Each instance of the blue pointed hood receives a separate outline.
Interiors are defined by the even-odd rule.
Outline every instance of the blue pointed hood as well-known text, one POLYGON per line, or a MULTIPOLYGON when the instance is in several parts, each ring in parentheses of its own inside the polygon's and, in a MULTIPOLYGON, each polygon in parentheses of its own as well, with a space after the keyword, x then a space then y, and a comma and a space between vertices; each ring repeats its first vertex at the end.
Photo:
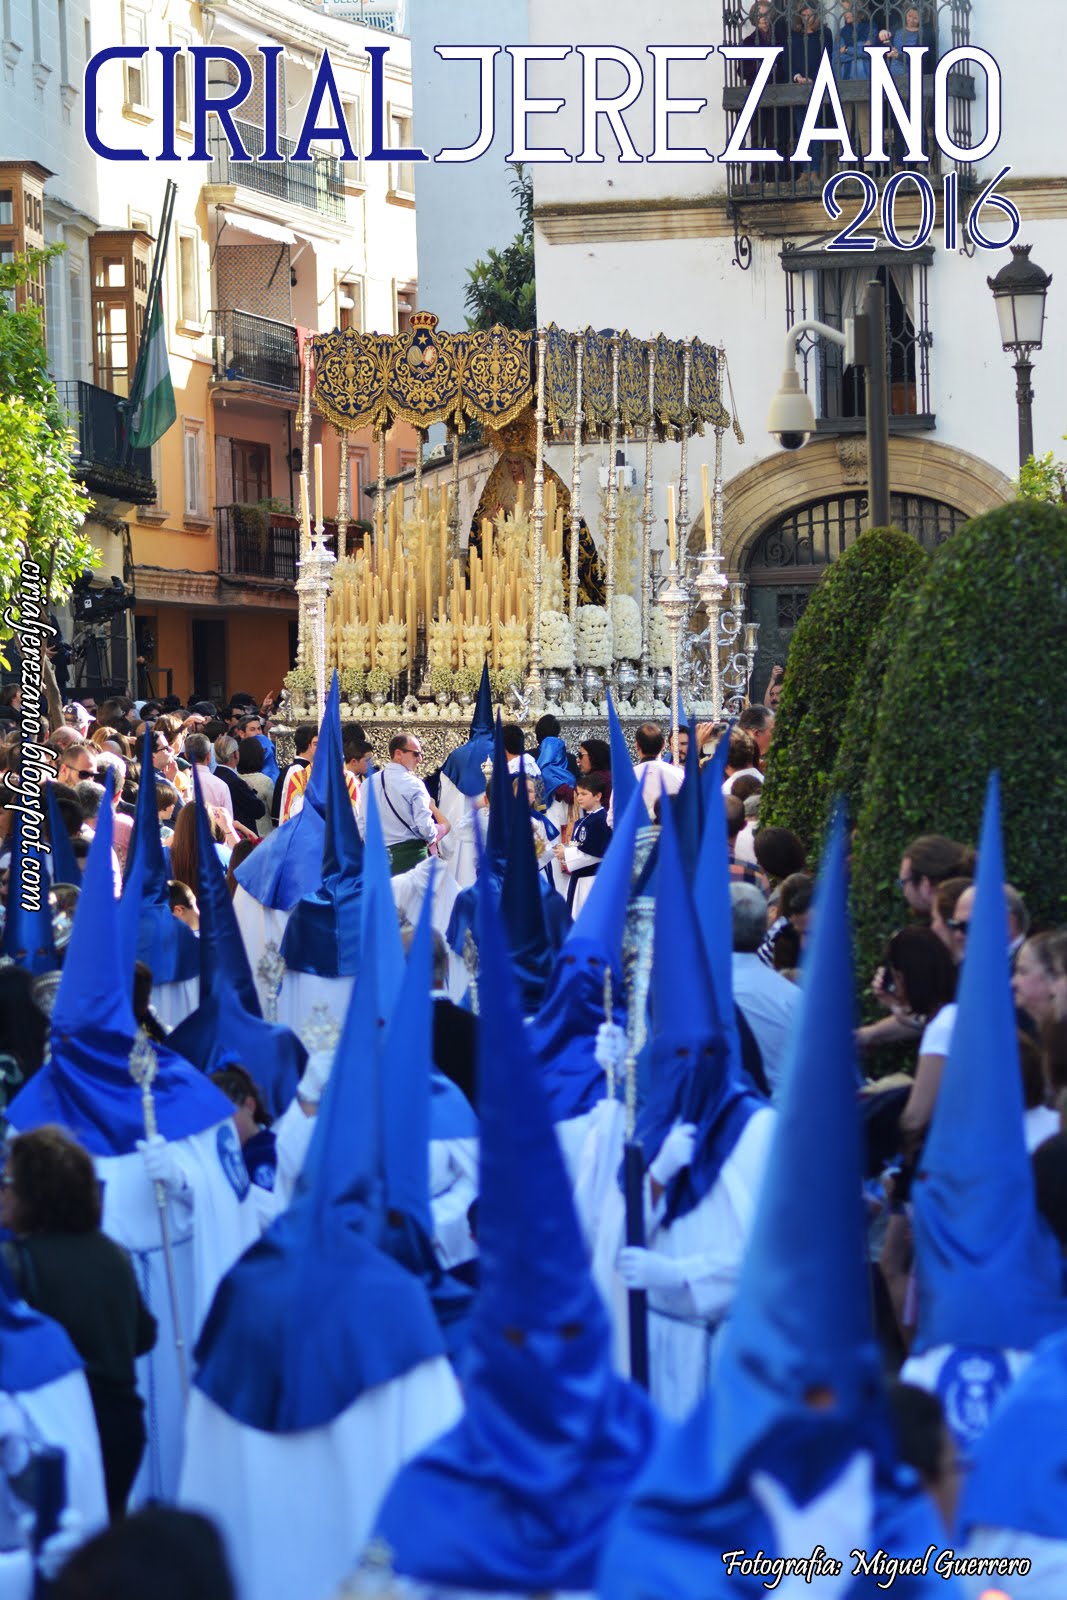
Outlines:
MULTIPOLYGON (((267 908, 290 910, 320 879, 324 843, 327 782, 327 765, 315 759, 300 812, 268 835, 238 867, 235 874, 238 884, 254 899, 267 908)), ((339 687, 336 670, 332 678, 325 709, 324 723, 339 716, 339 687)))
MULTIPOLYGON (((512 827, 500 896, 501 913, 526 1015, 534 1014, 542 1001, 553 963, 553 952, 549 937, 531 824, 529 801, 523 776, 524 768, 520 766, 516 791, 511 801, 512 827)), ((510 790, 511 784, 505 765, 502 776, 503 787, 510 790)), ((494 767, 493 804, 498 786, 494 767)))
POLYGON ((917 1354, 943 1344, 1026 1350, 1067 1324, 1067 1301, 1062 1294, 1062 1262, 1058 1246, 1037 1213, 1032 1172, 1024 1140, 1022 1090, 1005 933, 999 783, 994 773, 988 785, 979 851, 975 897, 957 1000, 958 1010, 950 1048, 913 1191, 913 1221, 919 1294, 919 1324, 913 1350, 917 1354))
POLYGON ((492 736, 494 729, 494 718, 492 694, 490 683, 488 657, 483 662, 483 666, 472 719, 469 730, 469 738, 473 740, 481 736, 492 736))
POLYGON ((80 888, 82 881, 82 871, 74 855, 73 848, 57 804, 53 785, 50 781, 44 785, 48 811, 49 833, 52 855, 52 883, 66 883, 80 888))
MULTIPOLYGON (((602 1566, 599 1592, 605 1599, 726 1600, 737 1591, 738 1576, 728 1574, 721 1552, 740 1548, 784 1557, 798 1552, 776 1548, 775 1532, 748 1486, 754 1470, 768 1472, 799 1506, 828 1489, 859 1450, 875 1458, 869 1547, 903 1558, 940 1542, 931 1504, 912 1470, 897 1466, 869 1305, 852 1007, 852 981, 844 863, 845 833, 841 815, 835 821, 819 885, 800 1016, 790 1048, 780 1109, 736 1298, 721 1337, 714 1382, 685 1424, 670 1433, 618 1525, 602 1566)), ((943 1591, 945 1581, 931 1572, 928 1578, 900 1578, 897 1587, 912 1600, 943 1591)), ((845 1592, 848 1600, 867 1600, 873 1580, 860 1576, 845 1592)))
MULTIPOLYGON (((113 774, 108 773, 96 834, 92 844, 51 1019, 48 1057, 7 1109, 10 1124, 20 1132, 54 1121, 66 1127, 92 1155, 128 1155, 145 1136, 141 1095, 129 1072, 129 1058, 138 1030, 131 1007, 132 975, 125 961, 112 861, 112 812, 113 774)), ((167 1045, 154 1046, 159 1066, 153 1089, 159 1133, 170 1140, 188 1137, 231 1117, 231 1103, 200 1073, 167 1045)))
POLYGON ((479 907, 482 1006, 478 1055, 482 1138, 478 1224, 482 1282, 461 1370, 467 1412, 459 1424, 399 1471, 379 1516, 377 1532, 391 1548, 396 1572, 449 1586, 523 1593, 590 1589, 606 1532, 653 1444, 655 1422, 645 1395, 612 1372, 608 1320, 593 1285, 555 1134, 526 1043, 503 930, 483 874, 479 907))
POLYGON ((308 1058, 305 1046, 287 1026, 265 1022, 219 859, 214 849, 206 809, 200 799, 199 778, 194 767, 197 802, 198 886, 200 917, 201 1000, 199 1006, 174 1029, 168 1037, 168 1044, 207 1075, 236 1063, 248 1071, 260 1089, 269 1114, 277 1119, 292 1101, 308 1058))
POLYGON ((47 866, 47 847, 39 838, 35 822, 28 830, 25 826, 23 808, 16 802, 5 918, 0 953, 35 975, 56 971, 61 965, 55 946, 49 897, 51 882, 47 866))
POLYGON ((196 1347, 196 1385, 235 1420, 267 1433, 286 1434, 329 1425, 364 1393, 443 1353, 444 1345, 424 1285, 377 1247, 384 1223, 379 1059, 387 1020, 380 1004, 376 963, 367 961, 358 976, 297 1189, 290 1205, 222 1280, 196 1347))
POLYGON ((676 1120, 695 1123, 698 1131, 693 1162, 673 1179, 667 1190, 666 1220, 671 1221, 693 1209, 713 1185, 759 1101, 731 1069, 726 1034, 711 981, 698 922, 670 809, 665 807, 661 828, 652 974, 651 1092, 637 1124, 636 1136, 650 1162, 676 1120))
POLYGON ((801 1005, 788 1051, 776 1129, 738 1292, 724 1336, 717 1374, 713 1457, 718 1481, 726 1483, 776 1431, 839 1435, 843 1446, 887 1451, 880 1395, 880 1358, 871 1323, 865 1234, 861 1203, 862 1171, 856 1089, 852 972, 845 863, 846 829, 840 810, 833 824, 814 909, 814 929, 805 965, 801 1005), (814 1413, 805 1398, 818 1389, 832 1391, 836 1403, 827 1411, 814 1413))
POLYGON ((724 797, 721 789, 725 750, 720 757, 721 740, 711 760, 696 778, 703 790, 704 822, 694 881, 694 898, 717 1010, 725 1031, 731 1068, 736 1076, 741 1073, 741 1050, 736 1019, 732 982, 733 933, 728 856, 729 848, 724 797), (706 773, 711 775, 706 783, 701 782, 706 773))
MULTIPOLYGON (((700 763, 694 728, 690 728, 690 734, 684 766, 684 781, 681 788, 671 802, 683 862, 690 883, 696 870, 704 824, 704 796, 700 778, 700 763)), ((683 710, 679 710, 679 727, 687 725, 683 710)))
POLYGON ((611 762, 613 816, 619 819, 629 804, 630 798, 637 783, 633 761, 609 690, 607 694, 607 708, 611 762))
POLYGON ((508 857, 510 839, 513 827, 514 801, 508 770, 508 756, 504 747, 502 723, 498 712, 494 733, 492 755, 492 782, 486 843, 487 864, 490 871, 498 880, 502 879, 508 857))
MULTIPOLYGON (((454 1096, 465 1110, 460 1133, 449 1136, 477 1136, 477 1124, 461 1092, 434 1070, 432 1058, 433 1034, 431 988, 433 936, 433 866, 381 1057, 382 1155, 386 1218, 381 1247, 423 1282, 445 1336, 450 1357, 462 1346, 474 1291, 442 1270, 434 1249, 429 1176, 430 1140, 434 1135, 434 1078, 448 1101, 454 1096)), ((454 1122, 455 1110, 450 1107, 438 1120, 454 1122)))
POLYGON ((543 1085, 554 1123, 589 1112, 605 1094, 604 1075, 593 1055, 596 1031, 604 1019, 604 977, 607 966, 612 972, 613 1021, 625 1025, 622 955, 627 907, 629 902, 636 834, 647 821, 644 799, 635 786, 625 811, 617 814, 613 840, 594 879, 587 902, 557 956, 541 1007, 527 1031, 528 1044, 541 1068, 543 1085))
POLYGON ((6 1263, 0 1258, 0 1392, 15 1396, 33 1391, 75 1372, 83 1370, 83 1363, 65 1330, 55 1321, 30 1307, 19 1295, 6 1263))
POLYGON ((360 960, 360 940, 363 849, 345 779, 339 710, 327 708, 315 762, 323 762, 326 779, 326 821, 320 885, 303 896, 293 909, 282 940, 281 954, 289 969, 325 977, 355 976, 360 960))
POLYGON ((391 1015, 404 972, 404 956, 395 901, 392 890, 391 867, 384 839, 374 786, 368 784, 367 793, 363 866, 363 895, 360 907, 362 949, 367 952, 375 967, 379 1003, 385 1015, 391 1015))
POLYGON ((556 790, 562 786, 573 787, 574 779, 567 758, 566 746, 562 738, 549 735, 542 740, 535 759, 541 776, 546 804, 551 802, 556 790))
POLYGON ((1034 1354, 1033 1359, 1000 1400, 984 1432, 974 1444, 959 1515, 960 1534, 965 1537, 977 1526, 1010 1529, 1044 1538, 1064 1540, 1067 1523, 1067 1333, 1062 1332, 1044 1342, 1034 1354))
POLYGON ((489 680, 488 660, 483 663, 482 675, 467 742, 450 753, 442 766, 442 775, 447 778, 468 798, 484 794, 485 782, 482 766, 492 751, 494 727, 492 696, 489 680))
POLYGON ((187 981, 200 973, 199 941, 191 929, 173 915, 169 903, 168 874, 164 858, 156 801, 156 782, 151 756, 149 733, 142 740, 140 778, 133 831, 127 858, 124 888, 119 914, 129 930, 124 936, 136 953, 135 957, 151 969, 154 985, 187 981))

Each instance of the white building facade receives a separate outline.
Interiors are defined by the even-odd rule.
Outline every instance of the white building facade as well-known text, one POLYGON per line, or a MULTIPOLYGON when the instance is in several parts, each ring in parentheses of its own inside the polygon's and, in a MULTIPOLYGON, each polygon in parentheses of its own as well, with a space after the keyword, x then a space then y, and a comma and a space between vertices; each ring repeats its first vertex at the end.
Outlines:
MULTIPOLYGON (((1056 449, 1067 418, 1067 304, 1056 303, 1067 276, 1067 180, 1061 144, 1048 135, 1058 94, 1058 54, 1032 49, 1033 39, 1063 35, 1057 0, 1038 0, 1026 8, 1026 27, 1008 7, 929 0, 919 20, 929 47, 922 89, 924 131, 933 127, 933 62, 956 45, 971 43, 993 55, 1001 73, 1002 134, 995 150, 971 165, 938 154, 926 165, 938 206, 926 248, 892 249, 875 211, 862 231, 874 235, 874 253, 829 253, 828 239, 855 214, 859 185, 852 179, 839 198, 845 212, 835 230, 822 204, 821 183, 839 166, 863 166, 881 194, 894 172, 908 166, 899 136, 888 144, 885 163, 860 161, 869 125, 869 83, 847 79, 839 58, 844 14, 837 0, 814 7, 776 0, 769 41, 782 44, 783 80, 772 87, 744 143, 782 150, 783 163, 707 160, 721 155, 747 95, 740 64, 726 62, 718 49, 704 60, 674 60, 669 68, 669 97, 703 103, 654 130, 651 45, 708 50, 753 36, 755 8, 679 0, 649 10, 594 1, 577 11, 563 0, 529 0, 529 41, 534 46, 619 46, 643 65, 644 87, 624 116, 632 142, 624 160, 607 116, 597 119, 595 145, 582 126, 582 60, 577 52, 529 65, 529 94, 564 99, 562 110, 529 117, 530 145, 556 148, 567 157, 534 164, 538 321, 571 329, 607 327, 725 344, 744 444, 726 439, 724 551, 729 574, 749 581, 749 613, 763 625, 757 694, 773 660, 781 658, 814 580, 865 524, 867 482, 863 382, 832 347, 803 339, 799 366, 820 422, 809 446, 784 454, 765 431, 768 408, 782 371, 784 334, 792 323, 815 316, 840 328, 875 272, 888 296, 892 517, 930 547, 961 521, 1001 501, 1018 469, 1015 382, 986 281, 1010 259, 1007 248, 978 249, 961 227, 978 193, 1005 165, 1011 168, 998 189, 1015 203, 1034 260, 1053 276, 1043 350, 1035 356, 1035 450, 1056 449), (794 20, 828 46, 857 162, 823 154, 820 168, 789 160, 811 88, 791 81, 805 61, 794 20), (961 225, 955 248, 944 245, 943 194, 947 174, 957 174, 961 225), (640 160, 667 140, 674 156, 640 160)), ((962 62, 948 78, 944 117, 957 145, 975 148, 987 127, 986 74, 962 62)), ((711 434, 689 445, 690 545, 703 548, 699 468, 711 459, 711 434)), ((662 543, 666 485, 678 473, 678 447, 656 447, 657 542, 662 543)), ((898 233, 908 241, 921 223, 914 182, 904 182, 896 209, 898 233)), ((618 95, 626 88, 625 65, 607 60, 598 67, 601 95, 618 95)), ((865 10, 893 36, 906 20, 905 7, 870 5, 865 10)), ((1007 236, 1005 217, 986 209, 978 222, 995 241, 1007 236)), ((583 503, 595 502, 598 451, 589 460, 583 503)), ((569 444, 553 451, 553 463, 568 477, 569 444)))

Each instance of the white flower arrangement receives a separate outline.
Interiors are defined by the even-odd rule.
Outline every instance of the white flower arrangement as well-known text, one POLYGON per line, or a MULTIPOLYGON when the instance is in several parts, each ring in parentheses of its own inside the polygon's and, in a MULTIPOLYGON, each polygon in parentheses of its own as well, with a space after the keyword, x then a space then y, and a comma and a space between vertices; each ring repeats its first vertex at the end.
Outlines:
POLYGON ((462 626, 462 655, 464 667, 480 674, 489 646, 490 625, 487 623, 473 622, 462 626))
POLYGON ((443 620, 431 623, 428 634, 428 656, 431 669, 451 670, 455 664, 456 629, 452 621, 443 620))
POLYGON ((671 645, 670 632, 666 616, 661 607, 657 605, 650 608, 649 621, 649 664, 654 669, 671 668, 671 645))
POLYGON ((574 633, 568 618, 561 609, 550 608, 542 611, 540 622, 540 632, 542 663, 548 669, 568 671, 575 666, 575 646, 574 633))
POLYGON ((550 556, 543 549, 542 554, 542 616, 548 611, 562 612, 565 608, 565 600, 562 570, 562 555, 550 556))
POLYGON ((341 631, 339 656, 342 671, 363 673, 368 667, 369 625, 358 620, 345 625, 341 631))
POLYGON ((599 668, 610 667, 612 660, 612 638, 611 621, 604 607, 588 605, 578 608, 576 630, 576 657, 578 666, 599 668))
POLYGON ((379 626, 376 650, 376 666, 384 669, 391 680, 397 678, 407 663, 407 630, 405 622, 390 620, 379 626))
POLYGON ((516 678, 521 681, 525 673, 527 650, 526 623, 516 620, 498 624, 499 652, 500 670, 507 676, 516 678))
POLYGON ((612 616, 613 642, 614 655, 617 659, 638 660, 641 654, 641 636, 640 611, 636 601, 629 594, 616 594, 613 599, 612 616))

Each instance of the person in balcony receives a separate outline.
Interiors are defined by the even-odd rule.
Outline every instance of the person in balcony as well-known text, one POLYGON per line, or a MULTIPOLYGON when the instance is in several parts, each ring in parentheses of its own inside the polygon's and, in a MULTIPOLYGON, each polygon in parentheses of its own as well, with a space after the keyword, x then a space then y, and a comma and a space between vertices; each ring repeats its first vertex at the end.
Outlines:
MULTIPOLYGON (((830 28, 823 23, 820 5, 813 3, 802 5, 795 18, 786 46, 788 81, 796 85, 811 85, 815 80, 823 55, 827 53, 833 54, 834 44, 830 28)), ((799 184, 808 184, 813 179, 818 180, 820 156, 816 155, 803 162, 793 162, 793 178, 799 184)), ((793 107, 793 141, 799 136, 804 123, 807 107, 806 103, 793 107)))
POLYGON ((907 84, 909 80, 909 61, 904 52, 908 48, 923 48, 928 52, 923 62, 923 73, 933 73, 937 52, 936 31, 923 16, 920 6, 909 6, 904 13, 903 25, 895 28, 891 32, 887 29, 881 30, 878 35, 879 43, 890 46, 888 57, 892 76, 898 84, 907 84))
MULTIPOLYGON (((771 0, 757 0, 748 13, 752 31, 743 38, 742 44, 747 47, 784 47, 787 42, 787 24, 771 0)), ((776 150, 783 155, 789 136, 788 114, 781 107, 761 105, 755 116, 752 144, 755 148, 776 150)), ((761 163, 752 165, 751 178, 754 183, 773 182, 777 166, 761 163)), ((755 83, 760 64, 757 60, 741 62, 742 79, 748 87, 755 83)), ((778 56, 768 83, 774 86, 786 81, 785 56, 778 56)))
POLYGON ((866 46, 872 42, 872 27, 866 6, 860 3, 853 4, 851 0, 842 0, 840 25, 836 51, 836 75, 841 81, 869 80, 871 75, 870 59, 865 53, 866 46))

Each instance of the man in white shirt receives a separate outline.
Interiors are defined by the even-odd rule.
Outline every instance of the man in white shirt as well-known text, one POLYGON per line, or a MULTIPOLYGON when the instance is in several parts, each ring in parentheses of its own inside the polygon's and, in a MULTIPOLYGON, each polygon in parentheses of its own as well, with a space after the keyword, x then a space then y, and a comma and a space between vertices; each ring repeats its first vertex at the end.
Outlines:
POLYGON ((777 1099, 787 1044, 800 998, 800 988, 762 962, 757 952, 767 929, 767 901, 762 891, 755 885, 735 881, 730 884, 733 932, 732 978, 734 998, 755 1037, 760 1050, 765 1077, 773 1098, 777 1099))
POLYGON ((408 871, 426 857, 429 845, 437 842, 438 830, 425 786, 414 774, 422 758, 421 744, 416 736, 398 734, 390 740, 388 765, 371 776, 360 788, 357 816, 361 832, 365 834, 366 794, 373 783, 378 814, 390 859, 393 875, 408 871))
POLYGON ((656 803, 662 793, 673 796, 681 788, 685 774, 683 765, 669 765, 661 759, 665 742, 663 731, 659 725, 650 722, 641 725, 636 731, 634 738, 639 760, 634 769, 639 784, 644 779, 644 797, 650 820, 654 820, 656 803))
POLYGON ((200 789, 203 800, 209 806, 222 808, 232 821, 234 813, 231 793, 226 784, 210 771, 211 743, 204 734, 191 734, 186 741, 185 752, 190 762, 199 767, 200 789))

